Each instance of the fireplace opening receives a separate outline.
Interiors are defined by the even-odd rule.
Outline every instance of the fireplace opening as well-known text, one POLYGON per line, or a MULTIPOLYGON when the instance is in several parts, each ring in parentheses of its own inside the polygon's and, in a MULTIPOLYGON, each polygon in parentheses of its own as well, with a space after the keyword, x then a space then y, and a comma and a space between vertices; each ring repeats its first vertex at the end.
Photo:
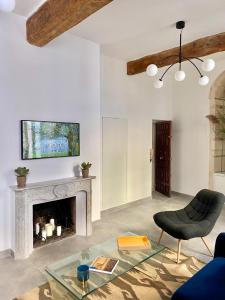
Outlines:
POLYGON ((76 234, 76 197, 72 197, 70 198, 64 199, 45 203, 33 205, 33 247, 35 248, 51 243, 55 242, 72 235, 76 234))

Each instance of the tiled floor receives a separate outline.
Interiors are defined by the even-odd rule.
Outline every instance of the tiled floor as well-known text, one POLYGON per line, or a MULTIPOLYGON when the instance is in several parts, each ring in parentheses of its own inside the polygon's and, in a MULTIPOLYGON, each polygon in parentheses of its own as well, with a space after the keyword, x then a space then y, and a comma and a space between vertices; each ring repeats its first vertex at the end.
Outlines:
MULTIPOLYGON (((29 259, 22 261, 15 261, 12 257, 5 258, 0 260, 0 300, 12 300, 15 296, 19 296, 28 290, 45 282, 46 280, 44 271, 44 267, 54 261, 70 255, 87 247, 94 244, 99 243, 110 237, 115 236, 124 231, 130 231, 143 234, 147 232, 151 234, 153 240, 157 240, 159 236, 160 232, 159 228, 155 225, 152 217, 154 213, 163 210, 175 210, 183 207, 189 202, 191 198, 175 194, 171 198, 167 198, 159 194, 155 193, 152 199, 147 199, 135 202, 130 206, 110 211, 103 213, 101 220, 94 223, 93 228, 93 235, 89 238, 76 236, 52 245, 35 250, 29 259)), ((206 248, 200 239, 195 239, 188 241, 184 241, 182 245, 182 251, 187 255, 193 255, 204 261, 208 261, 211 259, 208 255, 206 248)), ((214 244, 216 237, 220 232, 225 231, 225 209, 224 209, 216 225, 211 233, 208 237, 208 242, 212 250, 214 249, 214 244)), ((165 234, 161 242, 168 247, 176 249, 177 245, 177 241, 171 237, 165 234)))

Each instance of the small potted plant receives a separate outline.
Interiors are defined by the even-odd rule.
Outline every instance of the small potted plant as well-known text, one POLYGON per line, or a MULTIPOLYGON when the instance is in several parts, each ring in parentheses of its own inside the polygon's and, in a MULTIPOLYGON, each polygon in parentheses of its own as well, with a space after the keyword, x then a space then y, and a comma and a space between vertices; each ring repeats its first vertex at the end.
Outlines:
POLYGON ((17 178, 17 184, 18 188, 24 188, 26 185, 26 177, 29 172, 29 171, 30 170, 25 167, 17 167, 19 168, 15 169, 15 171, 17 178))
POLYGON ((88 178, 89 176, 89 170, 92 165, 91 163, 87 162, 88 163, 84 162, 81 164, 82 174, 83 178, 88 178))

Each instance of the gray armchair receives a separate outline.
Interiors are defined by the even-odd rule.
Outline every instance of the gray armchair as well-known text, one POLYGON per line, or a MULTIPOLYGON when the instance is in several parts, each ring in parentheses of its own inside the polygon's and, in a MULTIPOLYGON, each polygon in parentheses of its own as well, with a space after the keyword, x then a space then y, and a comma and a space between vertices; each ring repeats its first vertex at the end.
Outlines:
POLYGON ((178 240, 177 263, 179 263, 179 259, 182 240, 188 240, 192 238, 199 237, 201 238, 211 255, 212 254, 206 242, 203 238, 209 234, 213 228, 220 214, 224 204, 225 200, 225 196, 223 194, 210 190, 204 189, 197 193, 197 194, 194 198, 185 208, 175 211, 165 211, 157 213, 153 216, 155 223, 162 229, 160 237, 158 242, 159 244, 163 235, 164 231, 178 240))

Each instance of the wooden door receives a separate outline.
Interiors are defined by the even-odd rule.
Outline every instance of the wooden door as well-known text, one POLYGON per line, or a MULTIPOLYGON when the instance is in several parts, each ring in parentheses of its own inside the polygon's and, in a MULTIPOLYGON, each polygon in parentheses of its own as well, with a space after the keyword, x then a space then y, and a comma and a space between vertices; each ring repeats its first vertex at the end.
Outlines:
POLYGON ((155 140, 155 190, 169 197, 170 197, 171 193, 171 121, 164 121, 162 122, 158 122, 156 123, 155 140))

